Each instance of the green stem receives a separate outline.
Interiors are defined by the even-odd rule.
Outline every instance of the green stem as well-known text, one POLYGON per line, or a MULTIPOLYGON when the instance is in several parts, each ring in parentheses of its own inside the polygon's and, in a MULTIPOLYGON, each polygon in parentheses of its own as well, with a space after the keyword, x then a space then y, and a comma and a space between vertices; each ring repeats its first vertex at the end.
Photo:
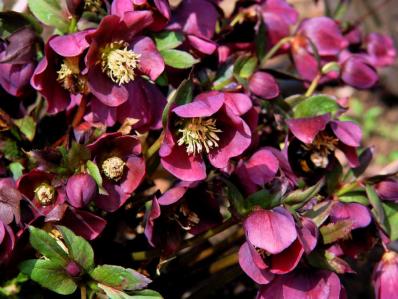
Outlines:
POLYGON ((77 19, 74 17, 72 17, 71 21, 70 21, 68 29, 68 33, 73 33, 77 31, 77 19))
POLYGON ((311 84, 305 94, 306 97, 308 97, 312 95, 318 86, 320 80, 322 76, 320 73, 312 80, 311 84))
POLYGON ((285 44, 291 41, 294 38, 289 36, 282 39, 276 44, 271 48, 262 60, 260 66, 263 67, 265 66, 267 61, 274 56, 279 49, 285 44))
POLYGON ((156 141, 150 146, 145 155, 146 158, 149 159, 158 151, 163 140, 163 132, 156 141))

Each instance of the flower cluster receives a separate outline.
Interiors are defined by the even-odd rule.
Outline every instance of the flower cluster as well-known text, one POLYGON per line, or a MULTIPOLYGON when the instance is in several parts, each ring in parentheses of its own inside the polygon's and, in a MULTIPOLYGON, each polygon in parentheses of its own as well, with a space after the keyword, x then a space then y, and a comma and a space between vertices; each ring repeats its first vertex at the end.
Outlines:
MULTIPOLYGON (((181 262, 206 283, 208 278, 199 270, 212 264, 208 271, 238 266, 238 275, 258 285, 256 298, 345 298, 353 292, 343 276, 360 274, 364 258, 373 253, 366 266, 373 268, 372 284, 377 299, 394 298, 398 279, 398 181, 396 168, 371 178, 366 171, 373 157, 373 149, 363 147, 361 125, 343 118, 350 102, 331 94, 329 86, 350 86, 359 90, 380 87, 378 71, 395 63, 396 53, 392 38, 381 33, 362 34, 361 24, 342 20, 330 15, 302 19, 296 9, 284 0, 231 1, 229 10, 218 0, 184 0, 177 4, 165 0, 61 1, 29 1, 29 10, 22 12, 1 12, 2 37, 0 51, 0 81, 2 97, 0 104, 0 280, 5 280, 13 289, 0 284, 0 295, 16 295, 25 282, 14 278, 20 262, 34 255, 28 239, 41 258, 22 262, 20 270, 42 286, 60 294, 72 294, 80 285, 82 299, 88 294, 102 298, 133 298, 140 295, 161 298, 157 292, 142 289, 151 281, 140 273, 117 266, 103 265, 94 269, 93 249, 99 262, 136 265, 140 272, 153 278, 160 292, 171 298, 184 298, 179 280, 175 282, 180 290, 173 290, 162 279, 174 281, 181 262), (46 281, 42 275, 51 276, 51 271, 63 273, 46 281), (89 255, 89 266, 79 251, 89 255), (55 282, 63 276, 62 286, 55 282)), ((338 5, 349 6, 347 0, 338 5)))

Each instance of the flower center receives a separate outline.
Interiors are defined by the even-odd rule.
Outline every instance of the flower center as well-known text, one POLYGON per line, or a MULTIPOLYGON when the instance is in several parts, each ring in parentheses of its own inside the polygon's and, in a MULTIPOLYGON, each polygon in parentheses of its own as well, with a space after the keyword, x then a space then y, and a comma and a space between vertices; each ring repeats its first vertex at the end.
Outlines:
POLYGON ((100 11, 102 5, 102 1, 100 0, 85 0, 84 3, 84 9, 85 11, 89 11, 94 13, 98 13, 96 12, 100 11))
POLYGON ((398 258, 398 254, 392 251, 388 251, 383 254, 382 259, 385 263, 391 263, 396 259, 398 258))
POLYGON ((37 199, 42 206, 46 206, 52 204, 54 200, 55 196, 55 188, 46 183, 41 183, 34 191, 35 195, 37 199))
POLYGON ((88 88, 87 81, 84 76, 80 75, 79 62, 79 57, 72 57, 70 58, 65 58, 60 68, 57 72, 58 75, 57 80, 62 86, 63 88, 67 90, 73 94, 77 94, 79 93, 84 94, 88 93, 88 88))
POLYGON ((123 174, 125 163, 123 160, 118 157, 114 156, 107 159, 102 163, 102 170, 106 177, 112 180, 116 181, 120 180, 123 175, 123 174))
POLYGON ((131 50, 127 49, 128 45, 125 41, 117 41, 107 44, 101 51, 101 61, 100 61, 102 70, 112 81, 120 85, 127 83, 135 79, 135 70, 138 66, 140 55, 131 50))
POLYGON ((205 149, 206 153, 209 153, 210 149, 215 148, 219 146, 218 142, 219 138, 217 134, 223 131, 216 128, 216 119, 209 119, 205 120, 201 118, 192 118, 185 126, 183 129, 179 129, 178 131, 182 136, 178 141, 178 145, 186 145, 186 152, 193 155, 201 153, 205 149))
POLYGON ((303 144, 302 147, 306 150, 312 152, 310 156, 311 161, 316 167, 321 168, 325 168, 328 166, 329 162, 328 156, 336 150, 337 142, 338 144, 338 139, 333 136, 330 136, 323 132, 320 132, 316 137, 312 144, 303 144))

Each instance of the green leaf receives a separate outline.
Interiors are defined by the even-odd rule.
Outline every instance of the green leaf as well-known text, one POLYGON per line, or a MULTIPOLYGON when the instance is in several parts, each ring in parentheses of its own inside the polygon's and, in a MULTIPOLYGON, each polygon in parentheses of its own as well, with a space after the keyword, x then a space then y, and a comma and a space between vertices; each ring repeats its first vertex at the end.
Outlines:
POLYGON ((13 162, 9 164, 10 171, 12 172, 14 180, 18 180, 18 178, 22 176, 24 167, 21 163, 17 162, 13 162))
POLYGON ((158 51, 161 51, 175 48, 182 44, 184 40, 184 37, 182 33, 173 31, 163 31, 165 32, 161 32, 154 35, 154 38, 158 51))
POLYGON ((102 284, 98 284, 98 287, 102 289, 110 299, 160 299, 164 298, 157 292, 152 290, 146 290, 136 291, 132 293, 127 294, 121 291, 102 284))
POLYGON ((179 105, 185 104, 191 102, 193 97, 193 85, 191 80, 187 79, 181 82, 177 89, 170 93, 164 110, 162 114, 162 123, 164 128, 165 128, 168 120, 170 110, 174 103, 178 104, 179 105))
POLYGON ((385 224, 385 217, 383 207, 381 201, 376 192, 374 189, 374 187, 370 185, 366 185, 366 193, 368 197, 369 201, 373 208, 372 211, 373 215, 375 219, 381 227, 385 229, 387 233, 389 233, 388 228, 385 224))
POLYGON ((338 197, 339 201, 347 203, 358 203, 366 206, 369 205, 369 201, 365 191, 357 190, 358 191, 353 191, 347 192, 341 195, 338 195, 338 197))
POLYGON ((109 195, 103 186, 103 180, 99 169, 97 165, 97 164, 90 160, 89 159, 86 163, 87 170, 90 175, 95 181, 99 189, 99 193, 103 195, 109 195))
POLYGON ((61 5, 59 0, 28 0, 29 8, 38 20, 47 25, 52 26, 56 28, 63 33, 68 32, 69 22, 66 13, 62 11, 61 5))
POLYGON ((157 292, 153 290, 145 289, 147 290, 136 291, 132 294, 132 298, 137 299, 162 299, 163 297, 157 292))
POLYGON ((94 253, 92 248, 90 244, 83 238, 74 234, 71 230, 63 226, 57 226, 57 229, 61 232, 65 244, 68 249, 70 258, 76 262, 87 271, 91 270, 94 265, 94 253))
POLYGON ((32 226, 29 226, 30 236, 30 242, 33 248, 34 248, 40 253, 51 260, 53 262, 58 264, 62 266, 66 266, 69 260, 67 253, 58 245, 56 240, 49 235, 48 233, 43 230, 36 228, 32 226))
POLYGON ((266 45, 267 47, 266 38, 267 34, 266 33, 266 27, 264 22, 260 16, 261 20, 260 25, 259 24, 258 32, 255 38, 256 53, 259 61, 262 61, 266 54, 266 45))
POLYGON ((312 117, 322 115, 327 113, 331 113, 333 115, 339 110, 339 106, 336 101, 328 96, 322 95, 317 95, 308 98, 296 105, 293 109, 294 118, 301 118, 312 117))
POLYGON ((36 131, 36 124, 34 120, 31 116, 27 116, 25 117, 20 119, 14 120, 15 125, 19 128, 19 129, 25 136, 29 141, 32 141, 34 138, 36 131))
POLYGON ((385 212, 386 220, 386 224, 388 228, 389 234, 390 239, 393 241, 398 240, 398 204, 391 202, 386 202, 382 204, 385 212))
POLYGON ((151 281, 151 280, 136 271, 135 270, 114 265, 102 265, 97 267, 90 272, 90 276, 95 280, 100 283, 121 290, 134 290, 143 288, 147 286, 151 281))
POLYGON ((166 50, 160 51, 160 53, 163 57, 166 65, 170 66, 177 69, 186 69, 191 67, 195 64, 199 62, 201 60, 196 59, 189 53, 184 51, 172 49, 168 49, 166 50))
POLYGON ((56 263, 50 260, 28 260, 21 263, 19 267, 22 272, 30 276, 32 280, 38 283, 42 286, 50 290, 62 295, 68 295, 73 293, 76 291, 77 285, 72 278, 68 276, 63 267, 56 263))
POLYGON ((246 215, 246 214, 251 211, 248 211, 245 203, 245 199, 241 192, 239 190, 233 183, 228 180, 224 178, 221 178, 227 187, 227 192, 228 200, 233 208, 241 215, 246 215))
POLYGON ((236 61, 234 65, 234 74, 237 80, 240 80, 241 78, 246 79, 250 78, 257 66, 258 60, 256 57, 244 56, 240 56, 236 61))
POLYGON ((322 236, 324 244, 330 244, 336 241, 341 239, 345 239, 350 235, 352 228, 352 221, 348 220, 343 220, 335 223, 331 223, 320 228, 320 232, 322 236))
POLYGON ((305 205, 305 203, 317 195, 324 184, 325 183, 325 179, 323 178, 320 180, 314 185, 304 190, 296 190, 292 192, 286 197, 282 200, 284 204, 290 205, 293 209, 297 209, 305 205))
POLYGON ((68 169, 69 169, 74 172, 80 165, 90 159, 90 152, 86 146, 78 143, 77 142, 73 142, 71 147, 67 154, 66 161, 68 169))
POLYGON ((347 262, 333 254, 332 252, 328 251, 321 250, 317 250, 310 253, 307 257, 307 259, 310 265, 316 268, 326 269, 340 274, 349 273, 353 273, 352 269, 347 262))
POLYGON ((305 212, 304 216, 309 218, 319 227, 324 223, 329 216, 331 210, 333 206, 333 202, 331 201, 324 201, 317 204, 310 210, 305 212))
POLYGON ((244 205, 246 210, 251 211, 255 206, 259 206, 265 209, 270 209, 279 205, 281 201, 281 195, 279 192, 275 193, 271 193, 266 189, 262 189, 248 196, 244 201, 244 205))

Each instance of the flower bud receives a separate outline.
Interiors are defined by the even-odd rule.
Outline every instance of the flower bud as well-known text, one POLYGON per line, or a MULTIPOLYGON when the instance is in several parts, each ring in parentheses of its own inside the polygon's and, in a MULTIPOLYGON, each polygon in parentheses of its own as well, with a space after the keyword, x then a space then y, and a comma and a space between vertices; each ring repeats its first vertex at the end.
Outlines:
POLYGON ((76 277, 80 275, 81 273, 81 269, 79 265, 75 262, 74 261, 70 261, 67 265, 66 268, 66 272, 72 277, 76 277))
POLYGON ((81 173, 72 176, 69 178, 66 186, 66 190, 68 201, 73 207, 80 208, 86 205, 92 200, 95 195, 97 191, 97 187, 96 183, 93 178, 89 175, 85 173, 81 173))

